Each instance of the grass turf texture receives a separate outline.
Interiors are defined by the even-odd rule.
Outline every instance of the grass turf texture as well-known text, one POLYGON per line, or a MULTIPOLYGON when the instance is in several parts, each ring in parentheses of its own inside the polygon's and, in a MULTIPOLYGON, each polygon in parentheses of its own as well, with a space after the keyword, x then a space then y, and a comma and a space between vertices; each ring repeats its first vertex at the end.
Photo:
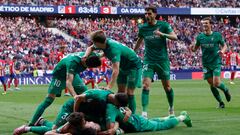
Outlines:
MULTIPOLYGON (((134 133, 137 134, 152 135, 156 134, 167 135, 229 135, 237 135, 240 133, 239 129, 240 125, 240 80, 236 79, 235 85, 230 85, 227 80, 224 80, 225 83, 229 88, 232 95, 232 101, 229 103, 227 103, 224 96, 222 92, 220 92, 225 103, 225 109, 215 109, 218 105, 213 96, 206 81, 202 80, 191 80, 171 81, 172 88, 174 89, 175 95, 174 104, 175 102, 175 114, 177 115, 183 110, 187 110, 189 113, 193 122, 193 128, 188 128, 182 123, 175 128, 170 130, 154 132, 134 133)), ((28 122, 32 116, 37 106, 45 97, 47 92, 48 86, 44 85, 42 86, 21 86, 21 91, 9 91, 7 95, 0 95, 0 135, 11 135, 14 129, 28 122)), ((168 113, 168 106, 166 96, 160 81, 158 81, 153 83, 151 87, 150 98, 150 104, 148 110, 149 118, 162 116, 166 116, 168 113)), ((60 107, 69 97, 62 96, 61 98, 57 98, 54 102, 45 112, 43 116, 49 120, 54 120, 60 107)), ((141 95, 141 90, 137 88, 136 92, 137 106, 137 113, 141 115, 141 103, 140 99, 141 95)), ((26 135, 33 135, 31 132, 26 135)))

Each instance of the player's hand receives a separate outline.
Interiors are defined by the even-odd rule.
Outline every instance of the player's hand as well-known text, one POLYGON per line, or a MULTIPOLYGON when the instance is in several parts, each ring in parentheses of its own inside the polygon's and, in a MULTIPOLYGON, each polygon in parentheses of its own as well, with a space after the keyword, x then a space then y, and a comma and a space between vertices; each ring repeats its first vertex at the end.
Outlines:
POLYGON ((77 95, 73 96, 76 101, 78 99, 80 95, 77 95))
POLYGON ((123 121, 123 122, 127 122, 130 117, 132 113, 132 112, 129 108, 125 107, 125 115, 123 121))
POLYGON ((83 60, 81 61, 86 61, 87 57, 85 56, 84 55, 81 59, 83 60))
POLYGON ((154 31, 153 32, 154 34, 160 36, 164 36, 164 34, 163 33, 159 31, 159 28, 154 31))
POLYGON ((219 56, 224 57, 224 53, 222 51, 218 51, 219 56))
POLYGON ((195 47, 196 46, 192 45, 191 44, 190 49, 193 53, 194 52, 196 51, 195 48, 195 47))

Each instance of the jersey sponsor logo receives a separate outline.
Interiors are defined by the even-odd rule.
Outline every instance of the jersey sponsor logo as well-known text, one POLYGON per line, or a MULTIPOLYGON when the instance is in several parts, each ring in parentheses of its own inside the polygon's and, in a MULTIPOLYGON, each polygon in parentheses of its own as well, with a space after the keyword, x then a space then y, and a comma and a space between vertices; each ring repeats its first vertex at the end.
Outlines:
POLYGON ((150 36, 145 36, 146 41, 147 40, 158 39, 161 37, 157 35, 152 35, 150 36))
POLYGON ((214 46, 214 44, 201 44, 202 47, 207 48, 213 48, 214 46))

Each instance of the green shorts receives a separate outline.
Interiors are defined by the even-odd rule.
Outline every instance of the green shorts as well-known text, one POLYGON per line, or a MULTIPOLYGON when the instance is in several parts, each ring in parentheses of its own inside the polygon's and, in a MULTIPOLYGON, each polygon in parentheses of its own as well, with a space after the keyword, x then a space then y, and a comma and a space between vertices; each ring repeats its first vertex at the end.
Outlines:
POLYGON ((214 66, 203 66, 204 80, 209 79, 207 78, 212 78, 214 76, 220 77, 221 73, 221 65, 218 65, 214 66))
MULTIPOLYGON (((59 79, 55 77, 53 77, 51 81, 50 85, 48 89, 48 94, 54 94, 57 96, 55 97, 60 97, 62 92, 62 90, 66 88, 66 79, 59 79)), ((80 94, 87 90, 87 88, 84 83, 83 81, 77 73, 74 77, 74 79, 72 84, 76 93, 79 94, 80 94)))
POLYGON ((57 127, 57 128, 63 125, 67 122, 67 117, 73 112, 73 108, 68 108, 71 106, 73 107, 74 101, 74 99, 69 99, 68 101, 64 103, 64 104, 61 108, 61 109, 58 114, 56 120, 55 119, 54 123, 57 127))
POLYGON ((138 69, 134 69, 122 71, 121 68, 117 79, 117 84, 127 85, 127 88, 135 89, 136 87, 141 88, 141 80, 142 72, 142 68, 138 69))
POLYGON ((170 80, 170 62, 168 61, 164 61, 164 62, 148 63, 144 63, 143 68, 143 77, 146 78, 150 78, 152 79, 154 75, 155 71, 157 73, 158 77, 158 79, 165 80, 170 80))

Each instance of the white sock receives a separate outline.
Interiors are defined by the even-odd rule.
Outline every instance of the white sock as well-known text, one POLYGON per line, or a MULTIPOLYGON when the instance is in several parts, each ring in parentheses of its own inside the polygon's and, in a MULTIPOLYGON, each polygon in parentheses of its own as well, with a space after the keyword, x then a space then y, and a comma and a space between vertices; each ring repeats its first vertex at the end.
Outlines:
POLYGON ((31 127, 27 127, 29 126, 25 127, 26 132, 27 131, 31 131, 30 130, 31 127))
POLYGON ((186 117, 185 115, 181 115, 176 118, 180 119, 178 120, 182 122, 183 121, 187 118, 186 117))

